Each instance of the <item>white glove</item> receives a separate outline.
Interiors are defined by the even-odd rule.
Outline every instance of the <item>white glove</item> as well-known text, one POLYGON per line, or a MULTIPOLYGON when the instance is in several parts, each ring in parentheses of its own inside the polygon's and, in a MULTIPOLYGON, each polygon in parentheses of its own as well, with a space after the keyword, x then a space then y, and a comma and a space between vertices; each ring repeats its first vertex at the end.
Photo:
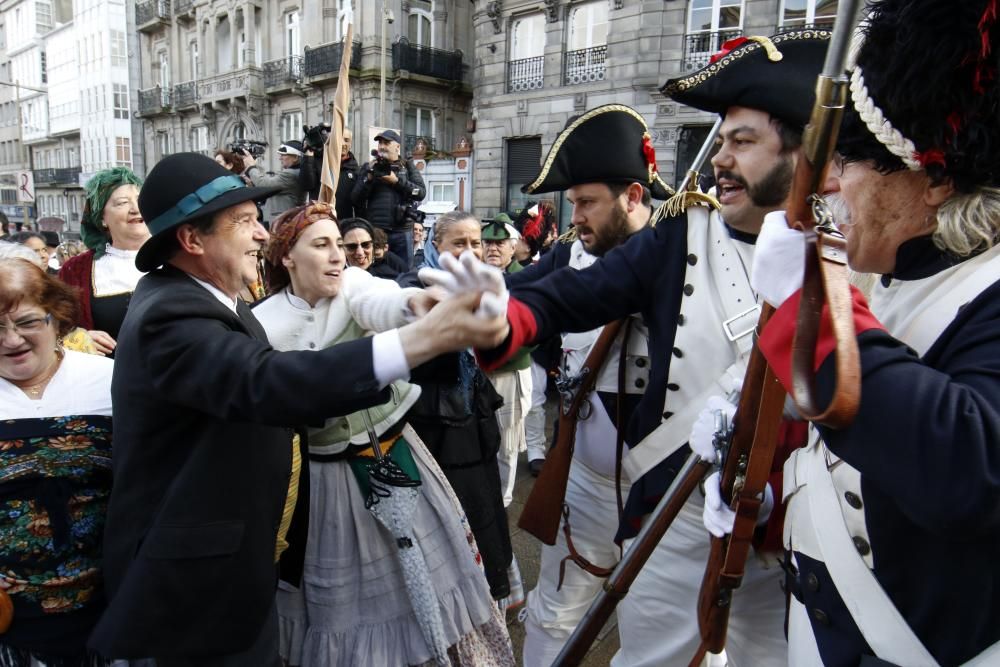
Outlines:
POLYGON ((737 407, 723 397, 715 395, 709 398, 697 418, 692 427, 688 442, 691 450, 703 460, 710 463, 718 462, 718 452, 714 443, 717 425, 716 417, 719 412, 726 417, 727 423, 731 423, 737 407))
POLYGON ((788 228, 784 211, 777 211, 766 214, 756 244, 750 278, 751 287, 768 303, 777 308, 789 297, 802 287, 806 247, 804 235, 800 231, 788 228))
MULTIPOLYGON (((703 516, 703 522, 706 528, 713 536, 721 538, 732 532, 736 516, 735 512, 724 503, 721 496, 720 481, 721 473, 717 471, 704 480, 705 497, 703 516)), ((756 525, 760 526, 766 523, 774 506, 774 495, 771 487, 768 483, 765 487, 764 500, 760 508, 756 525)))
POLYGON ((485 318, 505 317, 509 296, 502 273, 499 269, 482 262, 470 251, 465 251, 458 260, 449 254, 441 255, 439 261, 441 269, 421 268, 417 274, 425 284, 438 287, 453 295, 471 292, 483 292, 482 299, 475 315, 485 318))

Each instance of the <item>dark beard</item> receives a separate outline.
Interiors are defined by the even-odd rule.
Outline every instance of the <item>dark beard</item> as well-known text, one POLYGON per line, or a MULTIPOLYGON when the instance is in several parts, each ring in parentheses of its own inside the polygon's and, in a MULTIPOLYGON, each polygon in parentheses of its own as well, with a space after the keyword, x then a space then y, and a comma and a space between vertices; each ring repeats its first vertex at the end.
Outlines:
POLYGON ((782 156, 779 162, 759 181, 751 185, 744 184, 747 189, 748 196, 755 206, 762 208, 770 208, 779 206, 785 202, 789 193, 793 176, 793 162, 790 157, 782 156))
POLYGON ((620 202, 616 202, 612 210, 611 217, 608 224, 600 230, 594 229, 594 240, 591 247, 585 249, 591 254, 601 257, 613 248, 625 242, 629 236, 628 229, 629 218, 625 208, 620 202))

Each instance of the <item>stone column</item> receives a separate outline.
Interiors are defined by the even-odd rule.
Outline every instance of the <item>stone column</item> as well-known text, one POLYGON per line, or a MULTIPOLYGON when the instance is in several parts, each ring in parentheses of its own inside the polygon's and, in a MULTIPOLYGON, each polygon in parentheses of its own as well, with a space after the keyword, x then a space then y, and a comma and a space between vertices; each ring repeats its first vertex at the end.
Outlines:
POLYGON ((205 32, 206 52, 203 57, 206 78, 210 77, 218 73, 219 67, 217 48, 218 37, 217 32, 217 18, 214 14, 209 16, 205 24, 205 32))
POLYGON ((257 66, 256 36, 256 27, 255 23, 256 17, 256 12, 253 2, 247 1, 243 8, 244 30, 246 34, 247 62, 247 66, 257 66))
POLYGON ((236 18, 236 9, 231 9, 228 13, 228 18, 230 26, 232 68, 236 70, 239 66, 239 30, 236 18))

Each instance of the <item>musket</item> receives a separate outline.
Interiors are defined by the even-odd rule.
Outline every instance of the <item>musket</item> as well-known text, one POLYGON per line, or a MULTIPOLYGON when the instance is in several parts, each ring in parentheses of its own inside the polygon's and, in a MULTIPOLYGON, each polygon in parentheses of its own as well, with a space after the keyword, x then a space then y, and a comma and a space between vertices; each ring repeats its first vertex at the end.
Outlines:
POLYGON ((716 139, 721 129, 723 117, 719 116, 712 127, 682 181, 677 188, 677 192, 683 192, 687 190, 691 181, 696 178, 713 147, 716 139))
MULTIPOLYGON (((828 166, 834 150, 847 95, 846 67, 848 47, 856 22, 860 0, 849 0, 840 2, 835 27, 816 88, 816 99, 804 136, 785 213, 790 226, 804 231, 807 246, 803 288, 796 329, 793 359, 794 393, 801 416, 839 429, 850 423, 856 413, 860 391, 859 359, 851 309, 851 297, 847 281, 845 240, 835 229, 820 195, 828 166), (825 301, 828 305, 836 341, 836 388, 830 402, 820 411, 813 396, 815 344, 825 301)), ((737 514, 732 533, 724 538, 711 537, 711 550, 697 606, 702 642, 690 665, 699 665, 706 651, 718 654, 724 648, 732 593, 741 583, 767 481, 772 465, 785 397, 785 391, 755 343, 749 361, 736 414, 733 438, 722 466, 721 485, 722 496, 737 514)), ((762 332, 775 309, 764 303, 756 332, 762 332)))
POLYGON ((589 608, 553 663, 553 667, 569 667, 581 664, 590 647, 618 604, 625 595, 672 522, 713 464, 691 453, 654 510, 651 519, 646 522, 635 539, 604 583, 601 592, 589 608))

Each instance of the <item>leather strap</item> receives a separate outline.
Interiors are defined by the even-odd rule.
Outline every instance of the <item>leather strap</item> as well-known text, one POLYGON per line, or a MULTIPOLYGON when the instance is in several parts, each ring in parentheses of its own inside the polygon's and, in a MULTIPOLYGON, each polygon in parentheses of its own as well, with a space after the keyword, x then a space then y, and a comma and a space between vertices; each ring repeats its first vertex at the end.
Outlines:
MULTIPOLYGON (((620 521, 624 513, 623 495, 621 487, 622 464, 624 449, 625 417, 624 408, 624 401, 627 395, 626 391, 627 371, 626 365, 633 321, 630 317, 626 323, 619 355, 618 368, 618 390, 616 400, 616 447, 615 470, 615 485, 618 516, 620 521)), ((619 550, 621 555, 622 546, 619 542, 619 550)))
POLYGON ((613 573, 617 563, 611 567, 605 568, 595 565, 579 553, 576 549, 571 536, 570 519, 570 509, 564 502, 563 509, 563 530, 569 554, 561 560, 559 570, 559 577, 556 591, 560 590, 564 579, 566 562, 569 560, 588 573, 599 578, 607 578, 613 573))
POLYGON ((801 301, 793 343, 792 372, 793 391, 797 406, 803 418, 834 428, 842 428, 850 424, 857 412, 860 395, 860 365, 854 325, 852 299, 848 282, 846 241, 840 233, 817 228, 815 233, 806 231, 807 249, 801 301), (829 305, 828 311, 836 344, 836 386, 831 402, 822 409, 817 406, 815 394, 815 351, 825 302, 829 305))
POLYGON ((825 447, 817 446, 798 453, 799 458, 808 457, 807 475, 807 494, 812 521, 824 562, 842 598, 868 644, 879 658, 910 667, 939 667, 937 663, 911 629, 859 554, 845 525, 831 474, 823 454, 825 447))
MULTIPOLYGON (((613 343, 625 322, 625 318, 606 324, 591 349, 580 371, 581 379, 568 409, 563 409, 563 414, 569 418, 575 433, 575 425, 579 418, 579 410, 582 404, 588 397, 596 383, 600 368, 603 366, 613 343)), ((560 423, 560 429, 564 425, 560 423)))

